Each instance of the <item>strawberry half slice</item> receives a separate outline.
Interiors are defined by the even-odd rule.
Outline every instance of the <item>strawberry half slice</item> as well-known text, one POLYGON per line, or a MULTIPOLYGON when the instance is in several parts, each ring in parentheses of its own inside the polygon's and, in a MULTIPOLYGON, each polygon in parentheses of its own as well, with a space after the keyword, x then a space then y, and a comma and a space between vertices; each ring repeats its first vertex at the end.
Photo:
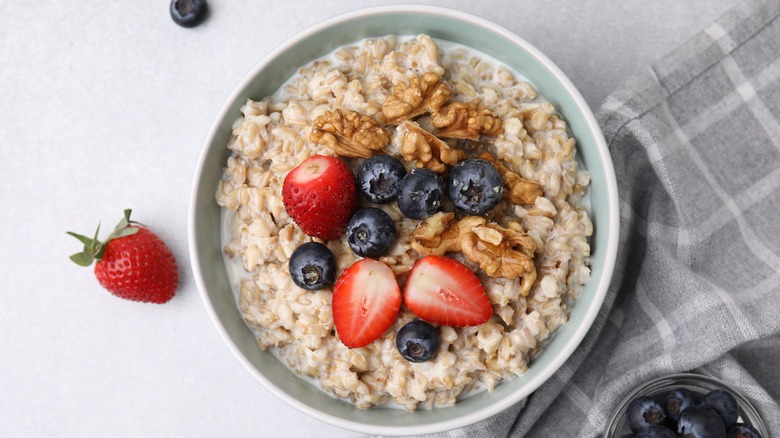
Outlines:
POLYGON ((486 322, 493 313, 493 308, 483 287, 476 275, 462 263, 444 256, 426 256, 418 261, 408 275, 403 295, 406 305, 420 318, 431 323, 455 327, 475 326, 486 322))
POLYGON ((335 284, 332 300, 332 309, 335 327, 343 344, 351 348, 363 347, 382 336, 393 324, 401 306, 401 294, 393 271, 383 262, 366 258, 355 263, 345 270, 335 284))

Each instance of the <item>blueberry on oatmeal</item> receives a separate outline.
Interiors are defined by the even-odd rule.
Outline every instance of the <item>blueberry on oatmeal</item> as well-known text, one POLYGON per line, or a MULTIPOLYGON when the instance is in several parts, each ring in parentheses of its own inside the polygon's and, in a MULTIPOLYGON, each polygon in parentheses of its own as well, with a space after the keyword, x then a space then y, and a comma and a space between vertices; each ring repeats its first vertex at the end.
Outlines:
POLYGON ((504 189, 502 178, 497 169, 487 161, 479 159, 467 159, 457 164, 450 172, 447 178, 447 194, 454 205, 464 213, 474 215, 485 215, 496 206, 500 200, 504 189))
POLYGON ((440 338, 437 329, 432 325, 422 320, 414 320, 401 327, 396 336, 396 347, 403 358, 411 362, 424 362, 429 360, 435 356, 440 347, 440 338))
POLYGON ((401 179, 399 186, 398 197, 397 201, 398 207, 404 216, 411 219, 424 219, 436 213, 441 207, 443 200, 443 193, 441 180, 437 174, 430 170, 425 168, 414 169, 401 179))
POLYGON ((626 416, 631 430, 636 433, 652 425, 663 425, 665 421, 666 416, 661 405, 649 396, 640 396, 632 401, 627 407, 626 416))
POLYGON ((348 243, 355 254, 363 257, 378 258, 388 253, 396 240, 396 232, 394 223, 390 216, 382 210, 374 207, 369 207, 360 210, 353 215, 347 226, 346 234, 348 243))
POLYGON ((721 418, 726 428, 730 428, 736 424, 739 414, 737 401, 728 391, 721 389, 716 389, 706 394, 702 402, 702 406, 707 407, 715 411, 721 418))
POLYGON ((358 174, 358 184, 361 192, 370 202, 380 204, 389 202, 397 198, 399 183, 406 173, 406 170, 400 160, 389 155, 376 155, 366 160, 359 169, 358 174))
POLYGON ((333 254, 324 244, 316 242, 307 242, 297 247, 293 252, 289 261, 289 269, 291 278, 294 283, 300 287, 307 290, 319 290, 331 285, 335 282, 336 267, 336 260, 333 254))

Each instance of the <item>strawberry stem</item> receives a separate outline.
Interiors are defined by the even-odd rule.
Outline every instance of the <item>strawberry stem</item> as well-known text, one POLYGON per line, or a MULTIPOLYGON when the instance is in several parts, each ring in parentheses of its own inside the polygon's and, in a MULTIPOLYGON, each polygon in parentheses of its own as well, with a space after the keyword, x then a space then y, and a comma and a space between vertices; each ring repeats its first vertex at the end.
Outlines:
POLYGON ((83 250, 70 256, 71 260, 80 266, 86 267, 91 265, 95 260, 100 261, 104 255, 106 247, 111 240, 131 235, 137 232, 139 228, 129 225, 138 223, 130 220, 131 209, 125 209, 123 217, 109 236, 102 243, 98 238, 100 227, 100 222, 92 238, 83 235, 68 231, 67 234, 76 238, 84 245, 83 250))

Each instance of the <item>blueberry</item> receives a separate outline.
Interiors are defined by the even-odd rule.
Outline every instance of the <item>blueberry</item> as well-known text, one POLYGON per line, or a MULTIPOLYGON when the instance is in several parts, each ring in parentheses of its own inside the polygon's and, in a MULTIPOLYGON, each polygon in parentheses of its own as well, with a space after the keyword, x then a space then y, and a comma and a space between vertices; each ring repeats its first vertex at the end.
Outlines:
POLYGON ((423 219, 436 213, 442 205, 443 197, 442 183, 438 175, 426 168, 422 168, 412 170, 403 177, 399 183, 397 205, 405 217, 413 219, 423 219))
POLYGON ((641 396, 631 401, 627 408, 626 415, 631 430, 636 433, 652 425, 663 425, 666 417, 661 405, 649 396, 641 396))
POLYGON ((347 240, 354 253, 362 257, 377 258, 387 254, 395 242, 396 238, 396 232, 393 220, 387 213, 377 208, 369 207, 360 210, 354 214, 348 223, 346 231, 347 240))
POLYGON ((701 406, 693 406, 684 410, 680 415, 678 421, 678 435, 683 438, 726 438, 726 429, 719 415, 713 410, 709 408, 701 406))
POLYGON ((208 11, 207 0, 172 0, 170 6, 170 14, 174 22, 183 27, 194 27, 203 22, 206 17, 208 11))
POLYGON ((635 438, 677 438, 677 434, 672 430, 667 427, 659 425, 654 425, 649 427, 642 430, 635 435, 635 438))
POLYGON ((683 388, 678 388, 666 394, 664 407, 666 408, 665 411, 669 418, 676 420, 679 418, 680 413, 688 407, 693 406, 697 404, 694 394, 690 390, 683 388))
POLYGON ((289 269, 291 278, 295 284, 304 289, 311 290, 318 290, 334 283, 336 271, 336 260, 333 254, 324 244, 315 242, 308 242, 301 245, 294 250, 289 261, 289 269))
POLYGON ((494 208, 500 200, 503 192, 503 181, 498 171, 490 162, 478 159, 467 159, 457 164, 450 172, 447 179, 447 193, 451 201, 458 209, 467 214, 478 215, 484 215, 494 208))
POLYGON ((391 201, 397 197, 399 183, 406 173, 404 166, 398 159, 388 155, 376 155, 366 160, 361 166, 358 172, 358 184, 361 192, 370 202, 377 203, 386 203, 391 201))
POLYGON ((721 418, 726 428, 730 428, 736 424, 739 414, 737 401, 728 391, 721 389, 716 389, 706 394, 702 402, 702 406, 708 407, 715 411, 721 418))
POLYGON ((728 430, 727 437, 730 438, 761 438, 760 433, 753 427, 746 424, 740 423, 728 430))
POLYGON ((414 320, 401 327, 396 336, 396 347, 403 358, 411 362, 424 362, 429 360, 435 356, 440 347, 440 339, 438 331, 434 326, 422 320, 414 320))

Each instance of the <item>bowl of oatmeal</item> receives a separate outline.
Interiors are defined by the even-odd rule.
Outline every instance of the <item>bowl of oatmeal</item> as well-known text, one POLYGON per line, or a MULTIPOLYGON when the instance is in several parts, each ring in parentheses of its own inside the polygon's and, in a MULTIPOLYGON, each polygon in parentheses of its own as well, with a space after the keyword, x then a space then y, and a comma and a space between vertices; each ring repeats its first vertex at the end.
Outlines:
MULTIPOLYGON (((585 336, 601 307, 612 274, 618 238, 617 188, 609 153, 594 116, 575 87, 551 61, 524 40, 493 23, 465 13, 437 7, 405 5, 370 8, 335 17, 301 32, 263 58, 235 88, 212 126, 200 156, 193 183, 189 227, 192 266, 197 284, 216 328, 241 364, 268 390, 302 412, 333 425, 365 433, 398 435, 450 431, 496 414, 528 396, 558 370, 585 336), (350 209, 380 214, 395 230, 391 244, 380 253, 364 258, 343 229, 336 234, 315 232, 284 193, 286 177, 310 160, 335 159, 356 176, 370 157, 387 156, 401 163, 401 173, 439 182, 436 201, 410 211, 408 198, 377 201, 364 193, 357 195, 350 209), (310 290, 294 280, 291 258, 299 247, 316 244, 332 255, 335 283, 310 290), (394 294, 391 301, 360 307, 393 314, 369 339, 342 318, 344 296, 362 295, 363 301, 375 299, 362 289, 394 294), (396 339, 402 328, 422 321, 435 332, 437 350, 418 363, 402 355, 396 339), (455 283, 446 303, 431 304, 427 291, 443 289, 435 282, 409 279, 426 264, 442 271, 441 284, 455 283), (484 302, 478 318, 441 318, 444 306, 453 304, 466 315, 474 293, 484 302), (362 271, 347 276, 359 266, 380 266, 389 281, 360 285, 362 271), (469 176, 469 190, 491 180, 493 194, 460 198, 456 189, 469 176), (466 271, 451 276, 451 263, 466 271), (457 288, 469 281, 468 295, 457 288)), ((320 222, 334 222, 341 212, 324 211, 320 222)), ((369 330, 378 327, 371 320, 360 322, 369 330)))

